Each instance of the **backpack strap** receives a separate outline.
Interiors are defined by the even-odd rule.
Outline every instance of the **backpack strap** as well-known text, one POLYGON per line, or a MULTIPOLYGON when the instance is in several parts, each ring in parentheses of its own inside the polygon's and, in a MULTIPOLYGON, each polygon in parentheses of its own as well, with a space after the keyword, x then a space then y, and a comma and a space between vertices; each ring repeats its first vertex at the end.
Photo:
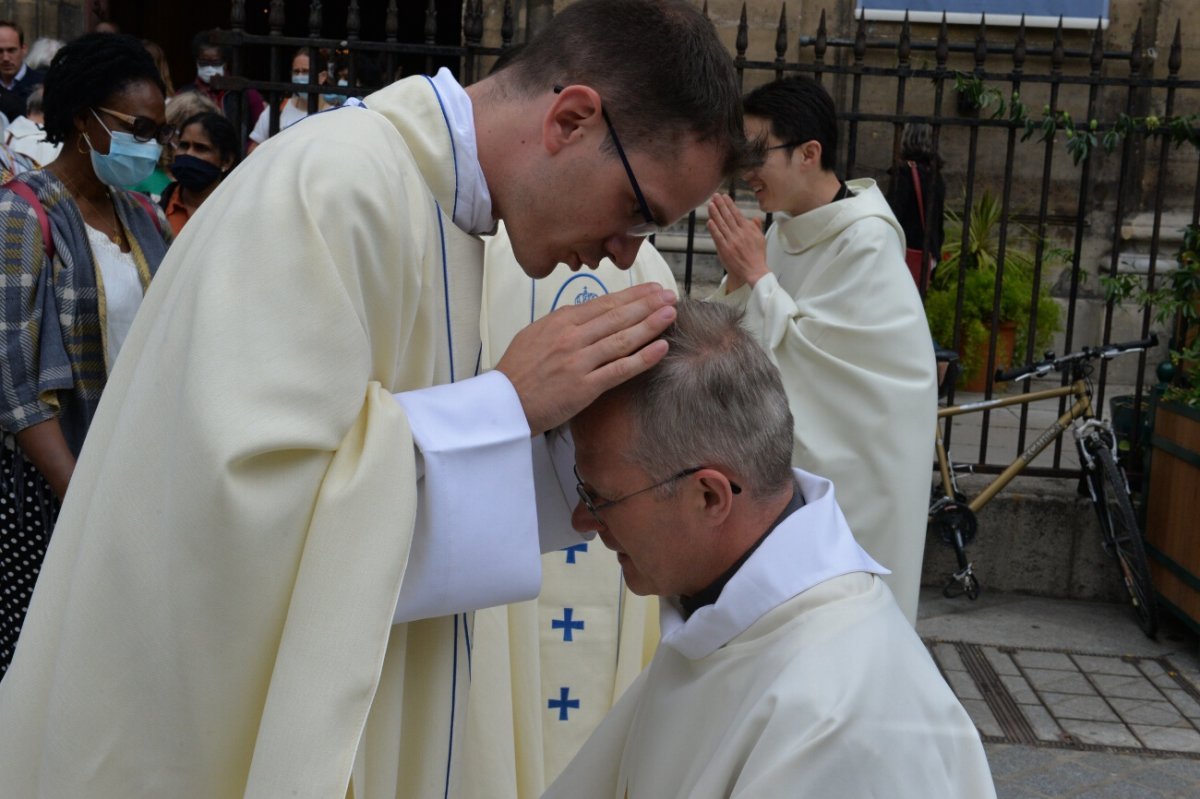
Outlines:
POLYGON ((27 202, 33 209, 38 219, 42 234, 44 249, 49 260, 53 260, 55 252, 49 220, 44 208, 36 194, 28 184, 17 180, 12 180, 3 184, 3 188, 9 189, 27 202))

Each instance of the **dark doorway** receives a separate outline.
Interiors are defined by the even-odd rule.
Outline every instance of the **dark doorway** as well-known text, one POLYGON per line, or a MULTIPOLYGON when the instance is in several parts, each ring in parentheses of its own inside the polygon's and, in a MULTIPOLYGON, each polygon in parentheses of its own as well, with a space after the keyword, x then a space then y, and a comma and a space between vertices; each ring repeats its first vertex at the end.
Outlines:
MULTIPOLYGON (((212 28, 229 28, 230 2, 206 0, 108 0, 109 19, 118 24, 123 32, 153 40, 162 46, 167 55, 173 81, 177 86, 193 81, 195 70, 190 48, 193 36, 200 31, 212 28)), ((462 0, 434 0, 437 27, 436 44, 457 45, 462 43, 462 0)), ((398 0, 398 37, 399 42, 423 43, 427 3, 423 0, 398 0)), ((359 0, 360 20, 359 39, 384 41, 388 0, 359 0)), ((346 37, 346 18, 349 0, 324 0, 320 36, 335 38, 346 37)), ((284 35, 308 36, 310 4, 309 0, 285 0, 284 35)), ((247 0, 245 4, 245 28, 249 33, 268 34, 269 0, 247 0)), ((247 76, 265 78, 269 67, 265 58, 246 58, 244 69, 247 76)), ((405 74, 421 73, 426 67, 425 58, 417 56, 399 59, 399 65, 405 74)))

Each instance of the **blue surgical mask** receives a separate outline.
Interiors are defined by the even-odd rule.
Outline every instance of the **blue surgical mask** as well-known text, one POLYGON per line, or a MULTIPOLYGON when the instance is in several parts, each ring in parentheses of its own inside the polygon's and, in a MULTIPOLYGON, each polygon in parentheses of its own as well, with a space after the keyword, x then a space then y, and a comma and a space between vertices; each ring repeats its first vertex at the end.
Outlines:
POLYGON ((93 169, 98 179, 107 185, 117 188, 127 188, 137 184, 149 176, 156 166, 161 153, 161 146, 156 141, 138 142, 131 133, 120 131, 111 131, 103 122, 97 114, 91 112, 110 135, 109 153, 104 155, 97 152, 85 132, 84 137, 91 151, 90 156, 93 169))

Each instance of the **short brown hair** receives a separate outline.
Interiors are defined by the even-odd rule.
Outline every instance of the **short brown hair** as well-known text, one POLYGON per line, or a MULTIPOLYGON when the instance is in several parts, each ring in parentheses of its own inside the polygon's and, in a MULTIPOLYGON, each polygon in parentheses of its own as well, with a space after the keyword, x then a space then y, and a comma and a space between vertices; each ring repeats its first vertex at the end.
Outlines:
POLYGON ((669 154, 689 135, 699 141, 715 143, 724 153, 724 172, 732 175, 746 163, 746 145, 741 110, 741 98, 733 62, 709 19, 685 0, 578 0, 557 13, 542 31, 513 56, 505 71, 514 89, 531 94, 547 91, 554 85, 577 83, 593 87, 599 94, 627 149, 669 154))

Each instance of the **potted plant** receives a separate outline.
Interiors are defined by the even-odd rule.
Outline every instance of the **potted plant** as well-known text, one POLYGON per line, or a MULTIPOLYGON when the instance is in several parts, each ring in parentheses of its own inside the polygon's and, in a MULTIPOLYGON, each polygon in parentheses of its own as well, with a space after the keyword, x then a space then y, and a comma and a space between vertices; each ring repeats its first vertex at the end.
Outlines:
MULTIPOLYGON (((942 257, 931 279, 925 302, 925 308, 933 338, 944 346, 951 346, 956 340, 960 359, 960 388, 982 392, 986 381, 987 349, 992 326, 999 261, 999 245, 1002 216, 1001 204, 986 190, 971 209, 967 222, 969 234, 967 251, 963 251, 963 221, 961 215, 946 211, 942 257), (961 273, 962 279, 962 312, 956 332, 955 321, 961 273)), ((1011 365, 1014 353, 1026 352, 1030 318, 1036 306, 1037 318, 1034 350, 1043 349, 1059 328, 1060 308, 1050 295, 1047 280, 1040 285, 1035 297, 1033 282, 1035 255, 1030 249, 1036 242, 1034 234, 1026 228, 1010 224, 1004 255, 1003 276, 1000 291, 996 368, 1005 368, 1011 365)), ((1060 260, 1059 250, 1048 250, 1047 262, 1060 260)))
POLYGON ((1123 274, 1103 280, 1110 301, 1132 299, 1153 309, 1156 322, 1167 327, 1169 360, 1160 365, 1158 372, 1162 385, 1154 405, 1145 508, 1145 531, 1154 582, 1163 604, 1200 632, 1200 535, 1195 519, 1200 517, 1200 226, 1192 225, 1185 227, 1174 270, 1161 276, 1152 289, 1147 287, 1141 275, 1123 274))

